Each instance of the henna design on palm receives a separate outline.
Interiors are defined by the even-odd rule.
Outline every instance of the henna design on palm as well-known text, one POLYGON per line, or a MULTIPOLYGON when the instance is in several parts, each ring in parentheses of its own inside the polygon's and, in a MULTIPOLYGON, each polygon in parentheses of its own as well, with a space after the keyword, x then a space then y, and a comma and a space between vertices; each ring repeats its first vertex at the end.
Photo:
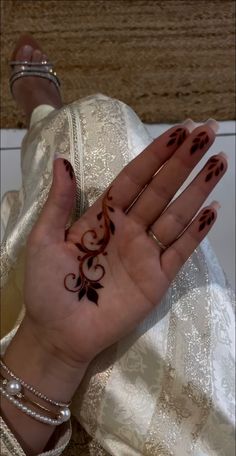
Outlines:
POLYGON ((85 255, 78 255, 79 265, 79 274, 76 278, 76 274, 72 273, 67 274, 64 280, 64 285, 67 290, 74 293, 78 293, 78 299, 81 300, 86 295, 87 299, 98 305, 98 292, 96 291, 104 287, 99 283, 105 275, 105 268, 99 261, 99 255, 107 256, 106 248, 109 242, 111 235, 114 235, 115 231, 115 226, 109 215, 109 212, 114 212, 114 208, 109 204, 112 199, 110 195, 111 187, 105 195, 102 204, 102 211, 97 214, 97 220, 101 223, 98 227, 103 229, 103 235, 98 240, 98 235, 95 229, 88 230, 82 235, 81 242, 74 245, 85 255), (76 282, 72 289, 68 284, 68 279, 69 277, 76 282), (88 277, 89 271, 92 267, 94 272, 95 272, 96 278, 88 277), (87 238, 88 234, 91 239, 90 242, 87 238))
POLYGON ((209 141, 209 137, 207 133, 208 132, 201 132, 194 138, 192 146, 190 150, 190 153, 191 155, 197 151, 198 149, 202 149, 209 141))
POLYGON ((65 166, 66 171, 68 172, 71 179, 72 180, 73 180, 74 174, 73 168, 71 164, 68 160, 64 159, 63 161, 65 166))
POLYGON ((207 170, 210 171, 206 176, 205 181, 206 182, 208 182, 214 175, 217 176, 224 170, 224 165, 222 161, 219 158, 211 157, 208 162, 206 166, 207 166, 207 170))
POLYGON ((178 128, 171 134, 170 134, 169 138, 170 138, 167 144, 167 146, 171 146, 171 145, 175 144, 179 147, 184 141, 186 137, 186 130, 182 128, 178 128))
POLYGON ((199 232, 203 230, 205 227, 206 226, 211 224, 215 217, 215 215, 213 211, 209 209, 206 209, 203 213, 199 220, 200 223, 199 228, 199 232))

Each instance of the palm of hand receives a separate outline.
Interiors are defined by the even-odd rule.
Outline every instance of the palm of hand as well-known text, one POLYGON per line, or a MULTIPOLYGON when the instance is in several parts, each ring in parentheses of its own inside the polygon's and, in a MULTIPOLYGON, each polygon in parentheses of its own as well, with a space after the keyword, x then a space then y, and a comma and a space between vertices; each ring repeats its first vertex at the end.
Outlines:
POLYGON ((127 218, 119 208, 113 208, 111 200, 107 206, 107 193, 103 203, 103 210, 96 214, 95 208, 91 208, 88 213, 71 227, 66 241, 53 244, 31 254, 28 263, 26 279, 26 304, 29 315, 41 328, 52 345, 77 361, 86 361, 91 359, 98 353, 124 336, 136 326, 160 300, 168 286, 168 281, 160 268, 160 255, 155 245, 141 225, 127 218), (31 307, 30 298, 34 294, 34 303, 31 307))
POLYGON ((69 230, 65 238, 65 227, 75 199, 76 183, 72 167, 68 161, 59 159, 54 162, 54 178, 48 199, 28 241, 25 284, 26 312, 40 333, 40 338, 68 360, 89 362, 95 355, 127 334, 158 304, 178 271, 211 228, 217 212, 215 202, 195 215, 208 195, 227 170, 227 161, 221 154, 211 158, 187 189, 168 206, 174 195, 214 140, 215 134, 209 125, 197 127, 191 135, 183 128, 172 128, 155 141, 124 169, 113 182, 111 187, 94 204, 69 230), (163 253, 147 232, 150 228, 168 247, 163 253))

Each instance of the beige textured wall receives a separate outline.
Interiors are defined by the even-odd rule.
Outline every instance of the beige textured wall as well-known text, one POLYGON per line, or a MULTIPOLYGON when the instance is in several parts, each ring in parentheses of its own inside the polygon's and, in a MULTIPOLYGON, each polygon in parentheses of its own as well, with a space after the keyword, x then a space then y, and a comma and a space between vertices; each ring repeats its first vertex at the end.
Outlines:
POLYGON ((145 122, 175 122, 190 116, 199 122, 209 117, 214 117, 220 120, 235 118, 234 91, 234 59, 235 55, 234 32, 234 0, 228 0, 58 0, 3 0, 2 5, 3 46, 2 63, 2 127, 22 126, 24 120, 16 109, 8 88, 8 62, 10 54, 16 40, 22 32, 31 32, 56 64, 56 69, 62 81, 62 88, 65 103, 98 92, 118 98, 132 106, 145 122))

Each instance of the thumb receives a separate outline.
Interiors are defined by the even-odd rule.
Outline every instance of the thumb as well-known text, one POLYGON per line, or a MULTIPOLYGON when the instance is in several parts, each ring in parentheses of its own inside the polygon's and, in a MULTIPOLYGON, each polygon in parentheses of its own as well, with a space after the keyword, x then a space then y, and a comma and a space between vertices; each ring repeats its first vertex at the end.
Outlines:
POLYGON ((53 161, 53 179, 51 188, 49 192, 48 197, 37 222, 34 227, 31 234, 31 239, 38 243, 45 245, 52 242, 64 241, 65 237, 65 228, 75 203, 76 189, 76 181, 72 165, 65 159, 59 158, 53 161))

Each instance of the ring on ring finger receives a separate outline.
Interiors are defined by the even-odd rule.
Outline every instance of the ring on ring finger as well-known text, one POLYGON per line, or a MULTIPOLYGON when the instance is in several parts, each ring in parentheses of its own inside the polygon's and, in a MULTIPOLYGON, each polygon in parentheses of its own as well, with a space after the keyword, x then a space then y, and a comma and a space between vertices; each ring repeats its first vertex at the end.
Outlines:
POLYGON ((149 236, 153 239, 161 250, 164 251, 169 247, 167 246, 165 246, 160 240, 153 232, 150 227, 149 230, 147 232, 149 236))

